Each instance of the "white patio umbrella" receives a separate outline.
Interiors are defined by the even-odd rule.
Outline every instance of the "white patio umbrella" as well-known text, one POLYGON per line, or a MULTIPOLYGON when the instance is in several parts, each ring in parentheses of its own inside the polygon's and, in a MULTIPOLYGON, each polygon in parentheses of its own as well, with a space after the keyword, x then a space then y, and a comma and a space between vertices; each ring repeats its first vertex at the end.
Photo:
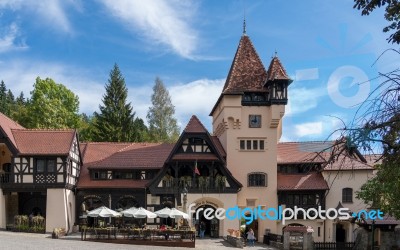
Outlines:
POLYGON ((154 213, 158 215, 158 217, 162 218, 166 218, 171 217, 169 218, 183 217, 184 219, 188 219, 189 217, 189 215, 183 212, 176 209, 177 208, 172 208, 172 209, 165 207, 167 208, 164 208, 155 212, 154 213))
POLYGON ((170 217, 171 209, 167 207, 166 207, 162 209, 155 212, 154 212, 158 217, 162 218, 166 218, 170 217))
POLYGON ((88 212, 87 215, 89 217, 117 217, 121 216, 121 214, 104 206, 97 208, 88 212))
POLYGON ((133 217, 136 218, 156 218, 157 216, 156 214, 143 208, 144 207, 140 207, 140 209, 139 207, 135 213, 133 213, 133 217))
POLYGON ((182 217, 185 219, 189 219, 189 215, 188 214, 176 209, 177 208, 172 208, 170 214, 170 216, 171 218, 182 217))
POLYGON ((133 214, 139 209, 135 207, 131 207, 131 208, 124 210, 120 212, 123 216, 128 217, 133 217, 133 214))

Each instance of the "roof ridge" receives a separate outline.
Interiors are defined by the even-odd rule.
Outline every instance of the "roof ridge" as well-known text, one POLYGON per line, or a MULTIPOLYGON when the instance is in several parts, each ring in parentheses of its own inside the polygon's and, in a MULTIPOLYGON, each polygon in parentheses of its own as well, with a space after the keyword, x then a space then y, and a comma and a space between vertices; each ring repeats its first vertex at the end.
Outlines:
POLYGON ((27 132, 69 132, 76 131, 76 129, 70 128, 58 128, 46 129, 36 128, 32 128, 26 129, 28 128, 22 128, 24 129, 18 128, 20 129, 11 129, 12 131, 27 132))

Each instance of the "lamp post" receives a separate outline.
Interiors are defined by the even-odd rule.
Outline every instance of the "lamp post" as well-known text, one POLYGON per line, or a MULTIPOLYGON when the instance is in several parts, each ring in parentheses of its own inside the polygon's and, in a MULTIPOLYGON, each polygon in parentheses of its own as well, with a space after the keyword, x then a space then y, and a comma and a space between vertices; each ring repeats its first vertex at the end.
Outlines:
POLYGON ((186 210, 187 202, 187 195, 188 191, 186 185, 185 186, 182 191, 183 197, 183 212, 186 213, 187 209, 186 210))

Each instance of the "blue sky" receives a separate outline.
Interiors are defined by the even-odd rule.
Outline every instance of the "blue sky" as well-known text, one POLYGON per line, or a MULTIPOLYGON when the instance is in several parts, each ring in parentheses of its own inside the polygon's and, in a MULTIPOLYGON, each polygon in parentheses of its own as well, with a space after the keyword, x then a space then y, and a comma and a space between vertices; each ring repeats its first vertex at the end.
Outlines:
POLYGON ((353 7, 352 1, 275 1, 249 0, 245 1, 211 0, 197 1, 159 0, 143 1, 113 0, 26 0, 0 0, 0 78, 16 95, 21 91, 28 95, 37 76, 44 78, 49 77, 73 90, 80 98, 80 111, 90 114, 98 109, 110 71, 115 63, 119 65, 129 90, 129 98, 138 116, 145 120, 155 78, 159 76, 170 91, 180 127, 184 127, 192 114, 197 114, 211 132, 211 119, 208 114, 220 94, 242 33, 243 16, 246 12, 247 31, 266 68, 275 50, 294 81, 289 89, 289 103, 284 120, 282 141, 325 140, 329 134, 341 125, 339 117, 346 123, 350 123, 356 110, 356 105, 364 100, 380 79, 369 81, 381 72, 387 72, 399 67, 396 56, 388 52, 372 66, 377 57, 385 50, 393 46, 385 42, 388 35, 381 32, 386 23, 382 9, 364 18, 353 7))

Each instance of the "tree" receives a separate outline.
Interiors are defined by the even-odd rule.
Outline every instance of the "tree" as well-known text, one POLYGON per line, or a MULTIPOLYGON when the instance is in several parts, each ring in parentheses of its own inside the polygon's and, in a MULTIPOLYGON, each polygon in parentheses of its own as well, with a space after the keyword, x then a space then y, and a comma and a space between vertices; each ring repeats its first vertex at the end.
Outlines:
POLYGON ((368 15, 376 9, 381 7, 386 6, 385 11, 385 19, 390 22, 391 22, 388 26, 384 27, 383 32, 389 32, 393 30, 393 33, 389 36, 388 41, 389 42, 400 44, 400 2, 397 0, 354 0, 355 4, 354 3, 354 8, 361 10, 361 15, 368 15))
POLYGON ((10 101, 10 97, 8 94, 6 86, 4 82, 5 81, 1 81, 0 86, 0 112, 8 116, 10 116, 10 108, 11 104, 10 101))
POLYGON ((102 99, 103 105, 99 105, 100 113, 95 112, 94 115, 95 121, 94 125, 95 127, 94 140, 101 141, 124 142, 134 141, 135 128, 134 125, 134 118, 135 112, 132 111, 131 103, 127 103, 127 99, 128 91, 123 77, 116 63, 111 71, 108 82, 105 87, 106 92, 102 99))
POLYGON ((147 127, 144 122, 141 118, 136 118, 134 122, 135 131, 134 136, 135 141, 140 142, 144 142, 150 140, 149 136, 149 132, 147 127))
MULTIPOLYGON (((31 98, 27 104, 27 112, 28 116, 24 117, 25 121, 21 125, 31 128, 77 128, 79 124, 79 100, 77 95, 63 85, 55 82, 51 78, 42 79, 37 76, 33 91, 31 93, 31 98)), ((23 94, 18 98, 18 102, 23 102, 23 94)))
POLYGON ((14 120, 16 121, 23 126, 26 126, 29 122, 30 117, 29 119, 27 104, 28 106, 28 100, 25 99, 23 92, 21 92, 19 96, 15 99, 13 107, 11 109, 10 117, 14 120))
POLYGON ((151 98, 152 102, 152 107, 150 107, 147 116, 149 127, 150 138, 154 141, 163 142, 172 142, 176 141, 179 136, 179 129, 177 125, 177 120, 173 116, 175 112, 175 108, 172 103, 168 92, 160 78, 157 77, 153 89, 153 93, 151 98))

